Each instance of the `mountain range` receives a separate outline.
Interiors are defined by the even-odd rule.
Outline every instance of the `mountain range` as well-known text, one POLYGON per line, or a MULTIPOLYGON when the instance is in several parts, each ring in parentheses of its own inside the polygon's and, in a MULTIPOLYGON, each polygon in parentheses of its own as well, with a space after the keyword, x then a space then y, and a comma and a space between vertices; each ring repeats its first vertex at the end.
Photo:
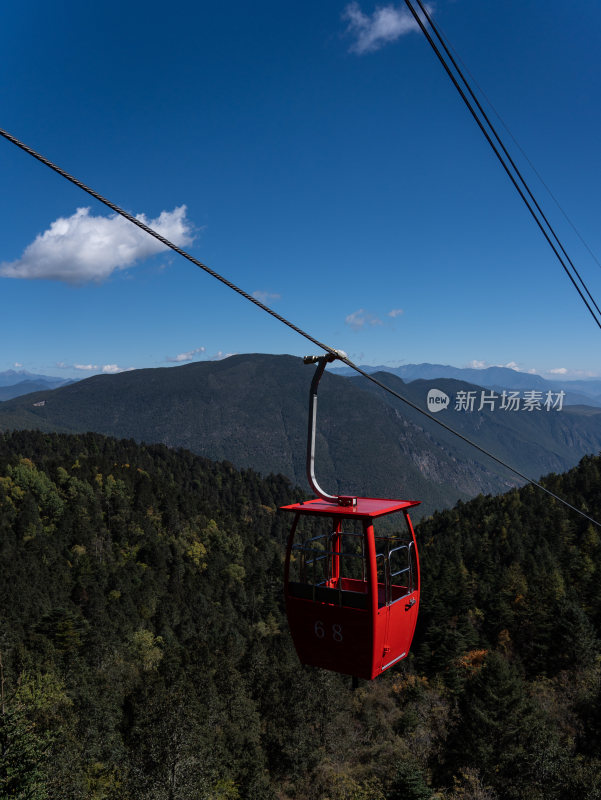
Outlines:
POLYGON ((48 389, 53 389, 71 383, 72 380, 31 373, 25 370, 18 370, 10 369, 0 373, 0 401, 11 399, 20 396, 37 391, 48 389))
MULTIPOLYGON (((397 367, 383 366, 361 366, 367 373, 388 372, 401 378, 406 382, 418 380, 433 380, 443 378, 450 378, 497 390, 529 390, 565 392, 564 405, 589 405, 601 408, 601 379, 561 380, 548 381, 537 374, 520 371, 506 367, 496 366, 485 368, 460 368, 448 365, 423 363, 421 364, 408 364, 397 367)), ((350 376, 356 374, 351 368, 334 366, 333 369, 339 374, 350 376)))
MULTIPOLYGON (((187 449, 215 460, 226 460, 241 468, 252 468, 264 474, 281 473, 306 489, 305 466, 308 392, 313 370, 296 357, 251 354, 169 368, 137 370, 115 375, 99 375, 50 391, 40 391, 0 403, 0 429, 30 429, 76 433, 89 431, 187 449)), ((478 494, 499 493, 520 482, 514 475, 414 410, 362 378, 349 378, 327 371, 320 384, 316 474, 325 491, 423 500, 422 513, 427 514, 478 494)), ((585 454, 601 451, 601 411, 590 407, 571 406, 562 410, 508 411, 474 408, 473 412, 457 412, 452 404, 436 416, 531 477, 571 468, 585 454)), ((433 387, 453 398, 460 392, 479 392, 474 384, 450 379, 404 381, 396 375, 381 372, 377 377, 419 407, 426 410, 426 397, 433 387)))

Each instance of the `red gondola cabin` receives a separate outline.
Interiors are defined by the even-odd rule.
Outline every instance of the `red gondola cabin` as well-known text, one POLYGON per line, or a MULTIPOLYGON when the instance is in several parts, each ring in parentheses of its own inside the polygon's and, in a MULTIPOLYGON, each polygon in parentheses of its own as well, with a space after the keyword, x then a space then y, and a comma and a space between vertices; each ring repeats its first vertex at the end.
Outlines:
POLYGON ((314 474, 317 386, 327 363, 338 356, 333 353, 326 356, 305 358, 305 363, 319 363, 311 386, 307 456, 307 478, 318 498, 282 507, 295 515, 287 546, 285 566, 285 595, 288 620, 294 644, 301 662, 361 678, 373 679, 408 655, 418 616, 420 588, 419 560, 415 535, 408 511, 419 502, 385 499, 363 498, 329 495, 319 487, 314 474), (391 532, 391 515, 401 518, 403 533, 391 532), (381 518, 382 532, 374 534, 374 520, 381 518))
POLYGON ((408 511, 417 502, 364 498, 357 498, 355 506, 338 506, 322 499, 286 506, 282 510, 294 512, 295 516, 287 547, 285 570, 285 591, 287 615, 294 643, 300 662, 371 680, 408 655, 418 616, 420 583, 419 562, 415 537, 408 511), (374 519, 401 511, 408 531, 405 535, 374 535, 374 519), (313 525, 304 533, 302 523, 307 516, 329 518, 331 526, 315 533, 313 525))

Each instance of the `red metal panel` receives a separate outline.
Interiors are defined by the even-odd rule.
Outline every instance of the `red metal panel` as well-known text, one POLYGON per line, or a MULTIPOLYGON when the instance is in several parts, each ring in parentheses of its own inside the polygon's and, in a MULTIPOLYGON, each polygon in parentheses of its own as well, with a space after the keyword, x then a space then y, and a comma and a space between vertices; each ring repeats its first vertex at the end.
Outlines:
POLYGON ((316 499, 281 507, 281 510, 290 511, 298 513, 322 516, 354 518, 364 518, 369 517, 374 518, 399 511, 408 509, 419 504, 421 501, 404 501, 392 499, 366 498, 357 498, 357 506, 342 506, 320 499, 316 499))
POLYGON ((373 631, 371 641, 365 642, 365 646, 370 652, 370 678, 374 678, 377 673, 378 657, 379 651, 381 646, 379 642, 382 636, 379 617, 378 616, 378 590, 377 567, 375 543, 373 525, 369 517, 363 524, 365 540, 367 561, 367 570, 369 601, 369 606, 373 622, 372 627, 373 631))
MULTIPOLYGON (((377 674, 399 662, 408 655, 416 626, 419 603, 419 596, 416 591, 379 610, 378 623, 378 630, 385 629, 386 635, 383 641, 377 668, 377 674)), ((380 644, 380 639, 376 636, 377 644, 380 644)))
POLYGON ((286 608, 293 640, 299 658, 302 663, 368 679, 373 678, 372 649, 369 645, 373 637, 372 619, 369 610, 342 607, 288 596, 286 600, 286 608))

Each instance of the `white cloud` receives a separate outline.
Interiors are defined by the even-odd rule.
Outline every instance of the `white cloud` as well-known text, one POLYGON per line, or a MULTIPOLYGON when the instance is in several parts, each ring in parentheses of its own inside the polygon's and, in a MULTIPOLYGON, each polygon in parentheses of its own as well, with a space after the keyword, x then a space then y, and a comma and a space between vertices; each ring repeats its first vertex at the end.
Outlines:
POLYGON ((179 354, 175 356, 171 357, 170 356, 166 357, 165 361, 175 363, 180 363, 189 361, 193 360, 194 356, 200 353, 205 353, 205 347, 199 347, 187 352, 179 354))
MULTIPOLYGON (((54 280, 74 284, 81 284, 92 281, 99 282, 107 278, 116 270, 123 270, 142 260, 169 249, 158 241, 119 215, 104 216, 91 216, 89 208, 80 208, 70 217, 57 219, 26 248, 21 258, 11 262, 0 263, 0 276, 9 278, 54 280)), ((182 205, 171 211, 162 211, 158 218, 148 220, 144 214, 136 215, 138 219, 177 245, 184 246, 193 241, 192 228, 186 217, 186 206, 182 205)))
POLYGON ((264 304, 281 299, 281 295, 276 293, 272 293, 265 291, 259 291, 253 291, 252 296, 264 304))
POLYGON ((392 309, 392 310, 388 312, 388 316, 392 318, 396 318, 404 313, 404 310, 399 308, 400 309, 392 309))
MULTIPOLYGON (((396 8, 392 5, 377 7, 371 16, 363 13, 358 2, 351 2, 345 9, 342 16, 344 20, 348 22, 346 32, 355 38, 350 51, 359 54, 376 51, 387 44, 395 41, 403 35, 419 30, 419 26, 410 12, 405 8, 400 6, 396 8)), ((432 12, 431 6, 426 5, 428 12, 432 12)))
MULTIPOLYGON (((488 362, 481 360, 473 360, 466 365, 468 368, 479 369, 486 369, 492 367, 501 367, 511 369, 518 372, 522 372, 524 371, 515 361, 511 361, 504 364, 492 364, 488 362)), ((530 373, 536 374, 536 370, 529 370, 530 373)))
MULTIPOLYGON (((576 379, 597 378, 601 377, 601 373, 589 370, 573 369, 565 369, 565 372, 561 372, 562 375, 567 375, 571 379, 576 379)), ((558 374, 560 370, 550 370, 548 374, 558 374)))
POLYGON ((14 362, 14 368, 22 368, 23 366, 23 364, 19 362, 14 362))
POLYGON ((134 368, 122 368, 115 364, 107 364, 102 366, 102 372, 106 374, 114 374, 119 373, 125 371, 130 371, 134 368))
POLYGON ((492 364, 485 361, 474 360, 465 366, 478 369, 485 369, 491 367, 504 367, 524 374, 544 376, 566 376, 571 379, 592 377, 600 377, 598 373, 587 371, 570 369, 563 367, 548 370, 542 369, 520 367, 516 362, 512 361, 502 364, 492 364))
POLYGON ((88 364, 75 364, 69 365, 64 362, 57 362, 56 367, 62 369, 72 369, 80 371, 93 372, 97 372, 99 371, 106 374, 114 374, 135 369, 134 367, 130 367, 126 368, 120 367, 116 364, 111 364, 99 365, 90 363, 88 364))
POLYGON ((370 313, 361 308, 345 317, 345 323, 350 326, 354 330, 359 330, 367 326, 375 326, 382 325, 382 321, 376 316, 370 313))

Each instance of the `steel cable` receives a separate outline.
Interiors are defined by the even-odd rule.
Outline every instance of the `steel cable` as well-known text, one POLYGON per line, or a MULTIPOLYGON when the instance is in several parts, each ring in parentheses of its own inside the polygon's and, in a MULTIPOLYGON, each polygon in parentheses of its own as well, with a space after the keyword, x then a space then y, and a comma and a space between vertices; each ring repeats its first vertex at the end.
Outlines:
POLYGON ((597 521, 536 481, 521 472, 459 432, 375 378, 353 362, 342 352, 323 343, 233 283, 132 215, 125 211, 30 147, 0 128, 0 135, 106 206, 132 223, 216 279, 321 349, 338 359, 356 372, 433 422, 448 431, 527 482, 543 491, 566 507, 583 517, 601 529, 601 523, 597 521))
POLYGON ((496 130, 452 54, 437 26, 421 0, 416 1, 460 78, 502 151, 546 226, 572 269, 578 278, 587 295, 594 306, 598 314, 601 314, 601 310, 595 301, 584 280, 561 242, 554 229, 532 192, 529 186, 496 130))
POLYGON ((404 1, 442 65, 511 181, 571 282, 599 328, 601 329, 601 320, 593 310, 563 259, 557 247, 564 253, 566 258, 601 317, 601 312, 584 281, 569 257, 513 161, 456 63, 434 25, 426 9, 419 0, 417 2, 449 57, 468 92, 473 98, 497 141, 502 149, 524 188, 520 184, 504 159, 474 107, 424 24, 422 19, 409 0, 404 1), (526 195, 527 193, 549 229, 548 232, 526 195), (553 243, 552 237, 556 240, 557 246, 553 243))
MULTIPOLYGON (((560 203, 556 196, 511 130, 485 91, 475 78, 465 63, 449 41, 439 23, 434 27, 437 37, 446 49, 454 52, 454 59, 462 64, 464 70, 469 76, 473 85, 477 88, 479 93, 484 99, 516 147, 552 200, 566 221, 570 226, 597 266, 601 267, 601 262, 560 203)), ((470 84, 466 81, 468 88, 470 84)))

